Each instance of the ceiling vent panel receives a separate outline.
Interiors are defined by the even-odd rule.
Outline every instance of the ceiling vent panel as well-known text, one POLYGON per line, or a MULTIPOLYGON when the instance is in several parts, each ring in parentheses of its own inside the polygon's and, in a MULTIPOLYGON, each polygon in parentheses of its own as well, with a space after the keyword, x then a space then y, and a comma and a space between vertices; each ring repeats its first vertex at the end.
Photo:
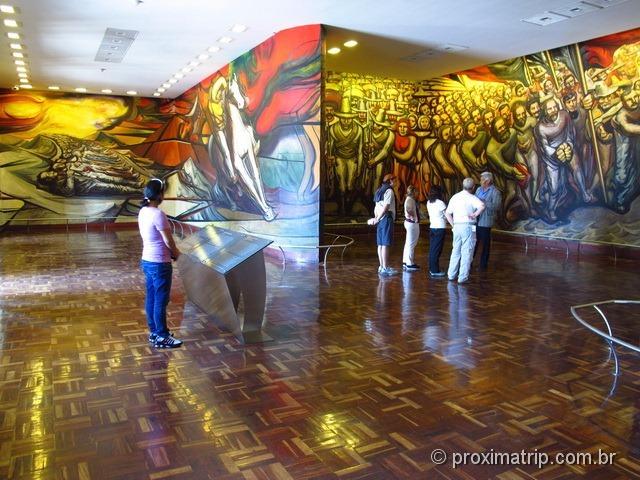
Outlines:
POLYGON ((140 31, 111 28, 107 28, 99 48, 95 57, 95 61, 99 62, 116 63, 121 63, 128 50, 138 35, 140 31))

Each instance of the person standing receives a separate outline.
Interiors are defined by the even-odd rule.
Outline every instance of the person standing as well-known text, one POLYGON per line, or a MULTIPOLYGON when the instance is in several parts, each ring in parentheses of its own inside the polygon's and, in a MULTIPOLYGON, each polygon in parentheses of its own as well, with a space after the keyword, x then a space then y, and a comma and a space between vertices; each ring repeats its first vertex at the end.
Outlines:
POLYGON ((395 178, 394 174, 388 174, 383 178, 383 182, 374 195, 375 208, 374 209, 374 218, 369 219, 367 223, 370 225, 376 225, 377 229, 377 249, 379 261, 378 273, 385 276, 396 275, 397 271, 389 266, 389 254, 393 239, 393 229, 396 210, 395 201, 395 197, 393 189, 395 178))
POLYGON ((481 185, 476 189, 475 196, 481 200, 485 205, 485 209, 478 218, 477 231, 477 242, 476 249, 481 246, 481 252, 479 269, 483 271, 487 269, 490 251, 491 235, 491 229, 493 225, 498 211, 501 206, 501 193, 493 184, 493 177, 492 173, 485 171, 480 176, 481 185))
POLYGON ((149 332, 149 341, 155 348, 175 348, 181 346, 182 342, 171 335, 167 327, 166 311, 169 300, 172 280, 172 268, 171 259, 176 260, 181 255, 172 236, 168 219, 165 213, 158 208, 164 198, 164 182, 159 179, 151 179, 144 188, 144 199, 138 217, 139 230, 143 241, 143 251, 140 265, 145 276, 146 286, 145 308, 149 332))
POLYGON ((429 216, 430 226, 429 263, 429 275, 433 278, 443 277, 447 274, 440 270, 439 259, 443 249, 445 233, 446 233, 446 219, 445 214, 446 206, 442 199, 442 190, 440 186, 436 185, 431 187, 427 204, 427 208, 429 216))
POLYGON ((403 270, 411 271, 415 271, 420 268, 415 262, 414 251, 419 239, 420 229, 420 221, 418 204, 415 199, 415 188, 412 184, 407 187, 407 194, 404 205, 404 212, 405 218, 404 227, 406 231, 406 236, 403 254, 403 270))
POLYGON ((448 272, 448 279, 453 282, 458 276, 458 283, 466 283, 468 279, 472 256, 475 245, 475 227, 476 219, 485 209, 483 202, 471 193, 475 185, 473 179, 466 177, 463 181, 463 190, 455 194, 450 200, 445 212, 446 219, 453 226, 453 245, 448 272))

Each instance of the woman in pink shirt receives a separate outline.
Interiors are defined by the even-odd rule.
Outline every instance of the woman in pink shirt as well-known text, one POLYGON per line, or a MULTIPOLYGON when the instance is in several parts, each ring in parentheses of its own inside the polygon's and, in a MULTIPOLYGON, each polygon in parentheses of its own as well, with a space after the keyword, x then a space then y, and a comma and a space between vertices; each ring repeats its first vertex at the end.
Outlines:
POLYGON ((143 242, 143 249, 141 263, 141 268, 145 275, 146 283, 146 291, 145 306, 147 321, 150 333, 149 342, 157 348, 177 348, 183 343, 171 335, 167 327, 166 316, 166 309, 169 301, 172 278, 172 268, 171 259, 176 260, 180 254, 172 236, 168 219, 165 213, 158 208, 164 197, 164 181, 157 179, 151 179, 144 188, 144 198, 138 218, 139 229, 143 242))

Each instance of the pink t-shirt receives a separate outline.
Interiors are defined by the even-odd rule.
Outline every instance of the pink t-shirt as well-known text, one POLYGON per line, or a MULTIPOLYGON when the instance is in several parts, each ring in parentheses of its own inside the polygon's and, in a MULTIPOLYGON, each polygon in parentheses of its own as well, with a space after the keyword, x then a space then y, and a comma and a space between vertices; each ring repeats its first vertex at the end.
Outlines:
POLYGON ((139 213, 138 220, 140 234, 143 240, 143 245, 142 260, 159 263, 171 262, 171 252, 164 242, 159 230, 166 230, 171 227, 165 213, 161 210, 155 207, 148 206, 142 208, 139 213))

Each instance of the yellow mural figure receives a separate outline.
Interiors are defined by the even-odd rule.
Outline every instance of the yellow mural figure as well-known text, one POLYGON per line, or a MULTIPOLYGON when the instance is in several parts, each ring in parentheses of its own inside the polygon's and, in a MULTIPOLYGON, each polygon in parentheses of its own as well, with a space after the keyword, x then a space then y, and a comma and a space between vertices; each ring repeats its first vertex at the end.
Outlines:
POLYGON ((26 98, 20 101, 8 103, 3 106, 4 114, 17 119, 27 119, 41 116, 41 120, 35 124, 33 128, 21 131, 12 132, 10 135, 24 139, 31 139, 40 134, 63 134, 82 139, 93 139, 99 132, 112 126, 120 120, 129 110, 129 106, 125 100, 111 97, 94 98, 90 97, 76 98, 72 97, 50 98, 35 95, 30 98, 26 98))
POLYGON ((350 213, 354 196, 356 180, 362 174, 363 162, 363 130, 354 120, 356 114, 352 113, 348 97, 344 97, 341 106, 341 110, 334 114, 339 118, 339 122, 329 127, 327 143, 327 159, 329 163, 329 168, 335 167, 335 174, 338 181, 336 194, 339 195, 338 202, 338 210, 340 214, 350 213))
POLYGON ((616 50, 613 55, 613 64, 610 79, 612 85, 626 85, 631 83, 640 77, 640 43, 624 45, 616 50))

